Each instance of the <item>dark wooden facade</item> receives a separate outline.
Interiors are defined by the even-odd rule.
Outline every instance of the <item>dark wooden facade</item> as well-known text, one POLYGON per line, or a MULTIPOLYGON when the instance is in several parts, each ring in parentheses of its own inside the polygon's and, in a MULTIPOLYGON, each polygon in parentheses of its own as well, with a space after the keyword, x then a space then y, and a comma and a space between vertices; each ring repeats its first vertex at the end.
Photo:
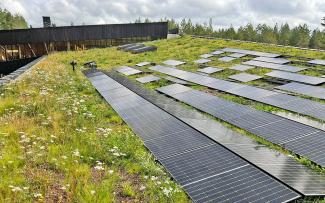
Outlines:
POLYGON ((94 47, 102 47, 118 45, 126 43, 145 41, 167 38, 168 30, 168 22, 158 22, 156 23, 143 23, 121 24, 92 25, 80 26, 49 27, 45 28, 18 29, 16 30, 0 30, 0 61, 6 61, 25 58, 35 57, 43 55, 53 51, 81 50, 94 47))

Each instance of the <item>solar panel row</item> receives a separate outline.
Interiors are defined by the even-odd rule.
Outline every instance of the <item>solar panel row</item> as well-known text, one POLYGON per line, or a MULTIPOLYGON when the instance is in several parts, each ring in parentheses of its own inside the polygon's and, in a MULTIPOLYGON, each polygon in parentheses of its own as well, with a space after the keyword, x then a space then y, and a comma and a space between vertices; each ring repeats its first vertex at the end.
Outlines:
POLYGON ((230 48, 223 48, 225 49, 220 50, 225 52, 240 53, 249 55, 258 56, 273 58, 281 56, 280 54, 275 54, 262 52, 246 50, 230 48))
POLYGON ((310 116, 321 120, 325 120, 325 104, 320 103, 299 97, 273 91, 263 89, 242 84, 235 83, 198 74, 194 73, 173 68, 166 67, 162 66, 155 66, 148 69, 172 76, 191 82, 208 87, 214 89, 250 99, 256 101, 291 111, 297 113, 310 116))
POLYGON ((325 99, 325 88, 312 86, 299 83, 292 82, 275 88, 286 91, 295 93, 312 97, 320 99, 325 99))
POLYGON ((284 71, 291 72, 297 72, 307 69, 305 68, 304 68, 293 66, 278 64, 265 62, 259 61, 251 60, 249 61, 243 62, 244 65, 248 65, 258 67, 267 68, 271 69, 284 71))
POLYGON ((238 127, 258 136, 273 143, 277 144, 298 155, 306 157, 315 163, 324 167, 325 165, 325 140, 319 137, 325 137, 325 132, 320 130, 294 121, 275 115, 261 111, 214 96, 207 93, 196 90, 176 84, 175 85, 165 86, 157 90, 167 95, 192 106, 200 110, 238 127), (182 90, 175 93, 175 90, 182 90))
POLYGON ((241 202, 243 199, 251 201, 266 201, 285 202, 302 197, 297 193, 228 150, 217 144, 205 136, 146 100, 107 76, 103 74, 95 74, 91 73, 87 75, 92 83, 104 98, 131 128, 136 133, 141 137, 147 147, 164 166, 170 173, 185 189, 191 198, 196 202, 206 202, 210 201, 225 202, 241 202))
POLYGON ((299 82, 312 85, 318 85, 324 83, 325 83, 325 78, 316 77, 304 75, 299 74, 291 73, 280 71, 273 71, 271 72, 264 75, 266 75, 272 77, 288 80, 293 81, 299 82))
POLYGON ((291 157, 275 151, 268 148, 264 145, 260 144, 245 136, 239 134, 224 126, 218 122, 206 116, 191 108, 186 108, 181 104, 154 91, 148 90, 126 78, 118 74, 112 73, 109 74, 112 78, 147 100, 158 106, 162 109, 199 131, 203 133, 209 137, 260 168, 293 188, 306 196, 321 196, 325 195, 325 175, 314 171, 299 163, 291 157))

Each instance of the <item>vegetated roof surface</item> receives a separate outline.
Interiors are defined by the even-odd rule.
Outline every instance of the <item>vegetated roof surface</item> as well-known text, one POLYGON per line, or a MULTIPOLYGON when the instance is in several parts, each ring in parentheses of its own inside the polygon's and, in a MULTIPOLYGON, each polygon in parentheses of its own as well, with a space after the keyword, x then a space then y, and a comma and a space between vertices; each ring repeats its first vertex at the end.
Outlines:
MULTIPOLYGON (((305 58, 316 59, 325 59, 324 53, 318 52, 247 43, 218 40, 199 39, 188 37, 183 37, 176 39, 151 42, 145 44, 158 46, 158 51, 134 55, 130 53, 118 51, 114 48, 97 49, 75 52, 63 52, 50 55, 17 81, 6 86, 1 90, 0 107, 0 201, 10 201, 31 202, 35 201, 96 202, 134 201, 175 202, 186 202, 190 201, 184 191, 171 178, 161 165, 157 163, 138 137, 123 122, 119 116, 104 101, 80 71, 73 72, 69 64, 73 59, 82 64, 87 61, 95 61, 100 69, 107 70, 121 66, 133 66, 146 60, 160 65, 164 61, 171 59, 187 62, 177 68, 192 71, 198 71, 198 65, 192 61, 199 60, 200 55, 210 53, 218 49, 229 48, 243 49, 287 55, 289 60, 294 60, 297 65, 304 64, 305 58)), ((229 68, 255 57, 247 56, 228 62, 223 62, 216 59, 228 55, 224 52, 206 65, 226 69, 210 76, 225 79, 240 72, 229 68)), ((194 84, 194 88, 215 94, 223 98, 269 112, 282 111, 280 109, 228 94, 209 90, 194 84)), ((319 77, 323 74, 324 66, 315 66, 298 73, 319 77)), ((259 80, 245 83, 251 85, 266 88, 272 88, 276 85, 264 80, 259 80)), ((245 71, 246 73, 263 76, 273 70, 262 68, 253 68, 245 71)), ((145 88, 152 89, 173 83, 162 79, 156 82, 146 84, 145 88)), ((304 158, 296 159, 317 171, 324 172, 323 168, 317 168, 304 158)), ((280 148, 269 143, 263 143, 276 150, 287 153, 280 148)), ((224 125, 244 134, 240 129, 224 124, 224 125)), ((129 77, 135 81, 139 75, 129 77)), ((308 98, 323 103, 320 99, 308 98)), ((149 66, 139 68, 146 71, 149 66)), ((159 74, 155 73, 156 76, 164 76, 159 74)))

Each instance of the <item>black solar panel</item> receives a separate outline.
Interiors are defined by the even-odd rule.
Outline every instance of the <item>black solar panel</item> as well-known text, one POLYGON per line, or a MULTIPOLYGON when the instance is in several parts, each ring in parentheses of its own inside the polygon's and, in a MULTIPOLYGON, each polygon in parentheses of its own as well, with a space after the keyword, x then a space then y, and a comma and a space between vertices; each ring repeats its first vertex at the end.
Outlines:
POLYGON ((255 67, 244 65, 237 65, 230 68, 231 69, 233 70, 244 71, 254 68, 255 67))
POLYGON ((200 59, 195 61, 193 62, 195 63, 200 64, 204 64, 207 63, 212 61, 209 59, 200 59))
POLYGON ((298 83, 292 82, 275 88, 286 91, 295 93, 312 97, 321 99, 325 99, 325 88, 312 86, 298 83))
POLYGON ((247 54, 238 53, 234 53, 234 54, 229 55, 229 57, 238 58, 240 58, 246 56, 247 54))
MULTIPOLYGON (((299 198, 300 195, 282 184, 270 176, 262 172, 258 169, 234 154, 209 139, 205 136, 157 107, 123 86, 115 89, 111 92, 105 92, 105 98, 108 102, 122 117, 132 129, 144 139, 145 144, 173 176, 185 189, 195 202, 196 201, 218 198, 225 200, 236 195, 240 195, 244 198, 254 200, 258 200, 267 198, 272 200, 280 198, 276 196, 269 198, 269 194, 276 194, 283 193, 286 197, 285 201, 299 198), (218 181, 210 182, 209 187, 214 188, 215 191, 228 197, 217 196, 208 189, 200 188, 200 192, 193 190, 193 186, 204 183, 218 177, 222 179, 219 179, 228 183, 223 184, 218 181), (242 176, 245 176, 245 182, 233 178, 233 172, 242 168, 247 168, 247 170, 241 172, 242 176), (252 183, 265 184, 267 182, 274 187, 271 192, 268 188, 261 189, 259 185, 245 184, 248 182, 252 183), (254 195, 247 195, 243 190, 254 191, 254 195), (254 176, 247 176, 247 172, 251 172, 254 176), (236 188, 229 186, 227 184, 236 185, 236 188), (164 123, 164 126, 160 128, 160 123, 164 123), (246 186, 239 186, 242 182, 246 186), (223 174, 231 174, 231 176, 226 176, 223 174), (134 108, 131 107, 127 104, 132 104, 134 108), (148 124, 148 120, 154 119, 148 124), (124 95, 129 92, 129 96, 124 95), (156 126, 152 126, 149 124, 155 124, 156 126), (222 185, 220 189, 215 189, 222 185), (128 98, 132 98, 130 102, 128 98), (159 114, 163 115, 160 118, 159 114)), ((114 80, 108 77, 106 81, 110 84, 114 84, 114 80)))
POLYGON ((309 61, 310 64, 318 65, 322 65, 325 66, 325 60, 318 60, 317 59, 309 61))
POLYGON ((271 69, 284 71, 291 72, 297 72, 307 69, 305 68, 304 68, 293 66, 278 64, 265 62, 252 60, 250 61, 243 62, 244 65, 249 65, 258 67, 267 68, 271 69))
POLYGON ((215 51, 210 53, 213 55, 219 55, 224 53, 224 51, 218 50, 215 51))
POLYGON ((325 78, 322 78, 310 76, 298 74, 285 72, 279 71, 272 71, 272 72, 265 74, 268 76, 282 79, 299 82, 307 84, 315 85, 319 85, 320 84, 325 83, 325 78))
MULTIPOLYGON (((209 137, 252 163, 256 165, 300 192, 307 196, 325 195, 325 175, 316 172, 299 163, 293 158, 276 151, 272 150, 265 146, 245 136, 238 134, 230 129, 193 109, 185 108, 181 104, 155 92, 143 88, 124 77, 111 73, 112 77, 135 92, 179 119, 208 136, 209 137)), ((252 113, 247 115, 249 118, 245 119, 246 115, 239 118, 259 123, 258 124, 260 127, 261 120, 255 121, 254 118, 259 117, 265 119, 265 122, 271 122, 280 120, 275 115, 272 119, 259 114, 252 113), (249 115, 254 115, 254 117, 249 115)), ((227 106, 227 104, 221 100, 213 100, 213 106, 227 106)), ((251 122, 247 124, 253 124, 251 122)))
POLYGON ((167 60, 163 62, 164 64, 172 66, 176 66, 181 65, 186 63, 182 61, 172 60, 167 60))
POLYGON ((229 76, 230 79, 236 80, 242 82, 247 82, 260 79, 263 77, 260 76, 246 73, 242 73, 238 74, 229 76))
POLYGON ((228 57, 230 56, 224 56, 226 57, 222 57, 218 59, 219 61, 226 62, 230 62, 238 58, 228 57))
POLYGON ((210 88, 240 96, 277 107, 301 114, 310 116, 321 120, 325 120, 325 104, 320 103, 306 99, 277 92, 263 89, 257 87, 253 87, 257 92, 260 96, 256 97, 248 92, 247 93, 243 92, 237 94, 236 91, 244 87, 247 87, 247 85, 240 84, 232 82, 222 80, 189 72, 181 70, 176 70, 172 68, 164 67, 156 68, 158 67, 152 67, 151 70, 157 71, 163 73, 191 82, 205 86, 210 88), (295 106, 291 103, 290 107, 287 103, 300 100, 295 106), (306 104, 312 108, 306 110, 306 104), (269 95, 264 97, 263 95, 269 95))
POLYGON ((262 52, 247 50, 238 49, 230 48, 226 48, 221 50, 225 52, 240 53, 250 55, 257 56, 268 57, 272 58, 274 57, 278 57, 282 55, 278 54, 275 54, 262 52))
MULTIPOLYGON (((168 93, 173 91, 173 87, 166 86, 163 90, 159 89, 157 90, 207 113, 232 124, 267 140, 273 143, 285 146, 291 142, 304 137, 307 137, 312 134, 320 131, 320 130, 282 117, 261 111, 256 110, 243 105, 234 103, 200 91, 192 89, 182 93, 170 95, 168 93)), ((318 156, 318 155, 306 153, 301 155, 298 151, 292 151, 295 153, 313 160, 314 156, 318 156)), ((325 162, 314 162, 320 165, 325 165, 325 162)), ((312 145, 308 145, 311 151, 313 149, 312 145)), ((325 132, 322 132, 324 136, 325 138, 325 132)))
POLYGON ((205 73, 210 74, 222 71, 224 69, 213 67, 207 67, 200 69, 197 71, 205 73))
POLYGON ((147 75, 149 76, 140 77, 142 78, 137 78, 136 80, 141 83, 148 83, 160 80, 161 78, 158 77, 153 75, 147 75))
POLYGON ((286 64, 290 62, 289 60, 282 58, 277 58, 261 57, 256 57, 258 58, 254 58, 253 60, 265 62, 279 64, 286 64))

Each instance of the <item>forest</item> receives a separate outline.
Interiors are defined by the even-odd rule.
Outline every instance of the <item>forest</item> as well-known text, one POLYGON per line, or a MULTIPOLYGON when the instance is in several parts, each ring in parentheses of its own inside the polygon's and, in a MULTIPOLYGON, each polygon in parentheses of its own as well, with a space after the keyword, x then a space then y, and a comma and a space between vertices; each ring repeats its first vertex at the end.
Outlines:
POLYGON ((28 25, 26 21, 23 16, 22 16, 18 14, 13 14, 8 11, 8 10, 0 8, 0 30, 4 30, 17 29, 27 28, 28 26, 28 25))
MULTIPOLYGON (((254 27, 250 22, 246 26, 241 26, 236 30, 232 25, 228 28, 214 29, 212 19, 209 20, 209 23, 194 23, 189 19, 183 19, 179 22, 173 19, 167 19, 166 18, 160 20, 169 22, 169 29, 179 28, 180 32, 184 34, 208 36, 229 39, 230 39, 259 42, 266 43, 284 45, 294 46, 298 47, 318 49, 325 49, 325 34, 324 30, 316 29, 313 30, 309 28, 307 24, 300 25, 295 27, 292 27, 287 23, 280 25, 276 23, 274 27, 266 24, 260 24, 254 27)), ((147 18, 142 21, 140 18, 135 21, 136 23, 145 22, 150 22, 150 19, 147 18)), ((325 18, 323 18, 323 22, 321 25, 325 28, 325 18)))

